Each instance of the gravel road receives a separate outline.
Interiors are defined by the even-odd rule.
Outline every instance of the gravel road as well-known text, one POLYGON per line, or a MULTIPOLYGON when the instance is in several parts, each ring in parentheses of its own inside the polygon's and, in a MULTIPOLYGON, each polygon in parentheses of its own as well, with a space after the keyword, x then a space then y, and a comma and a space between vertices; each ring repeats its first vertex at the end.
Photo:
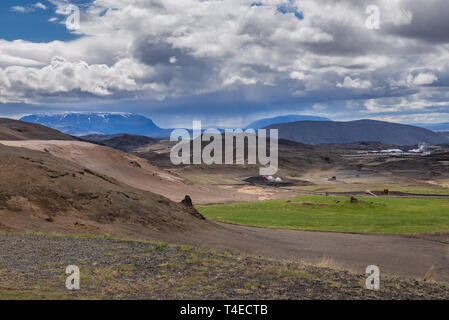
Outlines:
POLYGON ((0 234, 0 299, 449 299, 449 285, 400 279, 393 277, 381 277, 381 287, 379 291, 366 290, 365 285, 366 275, 329 268, 303 265, 298 263, 286 262, 257 258, 253 256, 237 255, 222 251, 215 251, 155 242, 139 242, 120 239, 31 234, 0 234), (65 288, 65 268, 69 265, 79 265, 81 276, 81 290, 70 291, 65 288))

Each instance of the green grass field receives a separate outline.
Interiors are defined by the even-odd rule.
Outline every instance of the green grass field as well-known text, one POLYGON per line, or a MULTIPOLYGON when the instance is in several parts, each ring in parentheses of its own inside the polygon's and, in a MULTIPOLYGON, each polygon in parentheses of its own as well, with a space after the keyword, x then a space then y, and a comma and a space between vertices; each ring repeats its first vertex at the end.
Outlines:
MULTIPOLYGON (((320 185, 302 186, 295 188, 300 191, 321 192, 345 192, 360 193, 364 190, 369 190, 380 191, 384 189, 389 189, 390 192, 400 192, 418 194, 441 195, 449 195, 449 189, 442 188, 437 185, 429 186, 431 185, 408 185, 408 186, 392 184, 391 183, 385 184, 361 184, 345 183, 347 184, 329 185, 320 185)), ((442 181, 442 183, 446 183, 446 181, 442 181)), ((435 181, 438 183, 439 181, 435 181)))
POLYGON ((201 206, 196 208, 207 218, 224 222, 274 228, 279 228, 349 232, 410 234, 428 232, 449 231, 449 199, 385 198, 359 198, 359 203, 351 203, 348 197, 307 196, 288 199, 221 205, 201 206))

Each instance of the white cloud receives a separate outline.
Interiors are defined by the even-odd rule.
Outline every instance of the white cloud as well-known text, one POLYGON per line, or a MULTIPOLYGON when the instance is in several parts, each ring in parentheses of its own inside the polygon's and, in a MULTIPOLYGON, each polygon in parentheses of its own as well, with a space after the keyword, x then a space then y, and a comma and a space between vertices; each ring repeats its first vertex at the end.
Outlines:
POLYGON ((90 94, 98 96, 108 96, 113 94, 113 90, 135 91, 143 88, 147 85, 138 84, 137 80, 145 75, 146 71, 146 67, 134 61, 127 59, 121 60, 109 68, 107 65, 90 65, 83 61, 80 61, 72 63, 61 57, 54 57, 49 65, 42 68, 37 68, 13 66, 0 70, 0 102, 6 103, 7 102, 28 101, 27 95, 54 94, 68 93, 75 90, 79 91, 83 94, 90 94))
POLYGON ((4 65, 5 66, 13 65, 18 66, 16 65, 27 66, 36 66, 40 64, 36 61, 31 59, 18 57, 13 55, 7 54, 0 52, 0 66, 4 65))
POLYGON ((256 79, 252 79, 241 77, 237 75, 235 75, 231 77, 224 80, 223 84, 226 86, 231 85, 237 83, 239 83, 247 85, 252 85, 257 83, 257 81, 256 79))
POLYGON ((34 7, 44 10, 48 9, 47 8, 45 5, 40 2, 38 2, 34 4, 34 7))
POLYGON ((304 80, 306 77, 307 76, 303 73, 298 71, 294 71, 290 73, 290 78, 293 79, 300 80, 304 80))
POLYGON ((337 86, 349 89, 368 89, 372 87, 372 83, 368 80, 362 80, 357 78, 355 79, 350 78, 352 77, 346 76, 344 79, 343 83, 337 83, 337 86))
POLYGON ((416 77, 412 78, 411 81, 414 85, 428 85, 432 84, 437 81, 438 81, 438 77, 432 73, 419 73, 416 77))
POLYGON ((15 6, 11 7, 11 11, 21 13, 26 13, 34 11, 36 8, 39 9, 46 10, 47 8, 45 5, 40 2, 38 2, 30 6, 26 6, 28 7, 22 6, 15 6))
POLYGON ((24 13, 32 11, 32 9, 26 7, 20 6, 13 6, 12 8, 11 6, 11 11, 22 13, 24 13))
POLYGON ((169 62, 172 64, 175 64, 177 62, 177 58, 174 56, 173 56, 169 58, 169 62))

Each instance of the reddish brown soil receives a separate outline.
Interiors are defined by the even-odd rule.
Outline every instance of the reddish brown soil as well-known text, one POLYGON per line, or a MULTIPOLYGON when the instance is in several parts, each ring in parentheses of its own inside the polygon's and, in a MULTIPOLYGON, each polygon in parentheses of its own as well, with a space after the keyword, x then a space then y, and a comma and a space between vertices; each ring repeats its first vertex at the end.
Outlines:
POLYGON ((31 139, 46 140, 76 140, 76 138, 53 129, 37 124, 29 123, 12 119, 0 118, 0 140, 27 140, 31 139))
POLYGON ((245 193, 240 193, 215 187, 198 185, 173 173, 161 169, 152 165, 146 160, 134 155, 130 154, 107 147, 103 147, 85 142, 75 141, 45 141, 29 140, 27 141, 0 141, 0 144, 17 147, 46 152, 56 157, 70 161, 90 170, 94 171, 113 178, 132 187, 162 195, 174 201, 179 202, 187 195, 191 196, 195 204, 217 203, 257 200, 258 196, 245 193))
POLYGON ((142 226, 154 230, 163 230, 178 231, 195 227, 198 219, 200 223, 199 214, 193 209, 171 201, 165 197, 131 187, 111 178, 94 171, 64 160, 56 158, 46 153, 19 148, 8 147, 0 145, 0 171, 2 179, 0 186, 0 228, 6 230, 21 230, 94 232, 105 233, 105 229, 99 225, 124 222, 129 224, 142 226))

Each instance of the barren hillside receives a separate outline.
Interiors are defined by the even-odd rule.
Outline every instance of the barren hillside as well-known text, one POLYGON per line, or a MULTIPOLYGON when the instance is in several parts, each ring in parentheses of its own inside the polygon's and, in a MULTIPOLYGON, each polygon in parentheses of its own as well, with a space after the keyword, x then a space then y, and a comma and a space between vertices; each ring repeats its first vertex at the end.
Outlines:
POLYGON ((53 129, 46 127, 42 125, 38 124, 29 123, 12 119, 0 118, 0 140, 28 140, 32 139, 39 140, 76 140, 75 138, 69 135, 65 134, 53 129))
POLYGON ((152 193, 133 188, 114 179, 98 173, 85 167, 52 156, 47 153, 0 145, 0 172, 2 179, 0 186, 0 230, 14 231, 35 230, 52 232, 57 231, 107 233, 109 224, 114 223, 142 226, 152 230, 180 230, 194 228, 201 221, 200 217, 193 208, 173 202, 166 198, 152 193))
POLYGON ((100 146, 85 142, 77 141, 57 141, 29 140, 27 141, 0 141, 0 144, 7 145, 13 147, 19 147, 39 151, 43 151, 56 157, 68 160, 90 170, 94 171, 113 178, 132 187, 162 195, 174 201, 179 202, 187 195, 191 196, 195 204, 202 203, 241 201, 248 199, 248 195, 243 195, 230 191, 204 186, 200 186, 175 174, 151 165, 148 161, 137 156, 107 147, 100 146))

